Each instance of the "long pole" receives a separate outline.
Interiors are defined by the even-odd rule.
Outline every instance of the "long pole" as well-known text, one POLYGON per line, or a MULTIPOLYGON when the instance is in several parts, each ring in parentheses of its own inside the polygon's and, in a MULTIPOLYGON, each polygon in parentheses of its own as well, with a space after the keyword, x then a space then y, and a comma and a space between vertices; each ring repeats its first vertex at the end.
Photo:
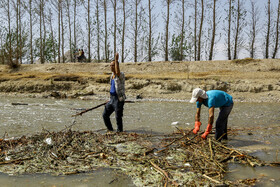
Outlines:
MULTIPOLYGON (((83 114, 90 111, 98 108, 102 106, 107 104, 109 101, 106 102, 91 108, 84 110, 81 112, 71 116, 71 117, 75 117, 83 114)), ((134 103, 134 101, 125 101, 125 103, 134 103)))

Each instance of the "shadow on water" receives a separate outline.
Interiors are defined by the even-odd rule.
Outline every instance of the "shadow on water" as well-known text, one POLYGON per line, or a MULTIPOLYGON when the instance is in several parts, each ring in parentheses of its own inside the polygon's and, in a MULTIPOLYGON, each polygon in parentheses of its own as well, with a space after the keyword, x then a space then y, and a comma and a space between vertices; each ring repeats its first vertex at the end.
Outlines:
MULTIPOLYGON (((73 109, 91 108, 105 101, 94 100, 87 101, 79 100, 59 100, 30 98, 0 97, 0 139, 7 133, 9 138, 25 135, 31 135, 42 131, 43 128, 50 131, 59 131, 76 122, 71 129, 81 131, 94 130, 103 133, 107 130, 99 130, 105 128, 102 118, 103 106, 97 109, 75 118, 70 117, 78 111, 73 109), (10 103, 26 103, 29 105, 21 105, 15 106, 10 103)), ((278 159, 280 143, 280 103, 235 103, 233 110, 229 117, 229 128, 238 129, 237 134, 230 135, 226 146, 232 146, 242 151, 247 151, 251 156, 256 156, 268 163, 280 161, 280 155, 278 159)), ((124 116, 123 118, 125 131, 129 132, 155 134, 167 134, 172 132, 177 128, 183 128, 192 129, 193 127, 196 105, 185 102, 137 102, 132 104, 125 104, 124 116)), ((4 174, 0 175, 1 186, 32 186, 34 181, 41 186, 61 185, 70 186, 91 186, 100 182, 100 186, 104 186, 114 178, 111 170, 99 170, 90 174, 81 174, 72 176, 54 177, 47 175, 8 176, 4 174)), ((227 179, 236 180, 250 178, 260 178, 259 183, 265 186, 276 185, 280 185, 280 169, 269 167, 246 167, 235 164, 228 165, 229 172, 226 176, 227 179)), ((206 128, 208 117, 208 112, 206 108, 202 108, 201 118, 202 124, 201 128, 202 132, 206 128)), ((121 184, 123 180, 126 187, 133 183, 125 177, 117 182, 121 184)), ((111 118, 114 128, 116 128, 114 114, 111 118)), ((215 119, 219 113, 215 112, 215 119)))

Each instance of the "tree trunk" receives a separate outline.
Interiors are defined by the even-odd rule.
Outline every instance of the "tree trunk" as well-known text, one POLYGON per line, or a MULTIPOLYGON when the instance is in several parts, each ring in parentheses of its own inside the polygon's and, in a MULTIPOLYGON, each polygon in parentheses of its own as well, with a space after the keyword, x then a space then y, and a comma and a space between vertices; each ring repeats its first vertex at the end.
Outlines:
MULTIPOLYGON (((74 41, 75 51, 77 48, 77 42, 76 27, 76 23, 77 9, 77 0, 74 0, 74 9, 73 22, 74 32, 73 30, 74 34, 73 32, 74 36, 72 37, 74 37, 74 41)), ((76 59, 75 60, 76 62, 76 59)))
POLYGON ((116 31, 117 27, 117 2, 118 1, 114 0, 113 4, 114 14, 114 54, 116 54, 117 50, 116 52, 116 47, 117 43, 116 45, 117 30, 116 31))
POLYGON ((8 54, 9 58, 9 63, 13 63, 12 54, 13 56, 12 45, 12 38, 11 34, 12 36, 11 29, 11 22, 10 7, 10 0, 8 0, 7 4, 8 8, 6 9, 8 9, 7 13, 8 21, 8 27, 9 43, 9 50, 8 48, 9 56, 8 54))
POLYGON ((182 21, 181 34, 180 49, 180 60, 182 61, 184 57, 183 53, 183 49, 184 35, 185 31, 184 33, 185 28, 184 30, 185 24, 185 0, 182 0, 182 21))
POLYGON ((197 0, 195 0, 195 13, 194 18, 195 16, 194 29, 194 58, 196 62, 197 58, 197 0))
POLYGON ((122 55, 121 59, 123 59, 120 61, 124 62, 124 54, 125 50, 124 46, 125 40, 125 36, 126 22, 126 0, 122 0, 123 6, 123 24, 122 39, 122 55))
POLYGON ((265 54, 265 58, 268 59, 269 57, 269 48, 270 42, 269 44, 270 40, 270 28, 271 20, 271 16, 270 5, 271 7, 270 2, 270 0, 268 0, 268 9, 267 14, 268 18, 267 27, 266 44, 265 54))
POLYGON ((232 59, 237 59, 237 53, 239 34, 240 16, 241 16, 240 13, 241 15, 240 10, 240 0, 238 0, 237 3, 238 3, 237 6, 237 14, 236 29, 235 37, 234 52, 234 58, 232 59))
POLYGON ((212 34, 211 45, 210 49, 209 60, 212 60, 213 58, 213 54, 215 41, 216 31, 216 1, 218 0, 213 0, 213 29, 212 34))
POLYGON ((35 63, 33 61, 33 40, 32 42, 33 38, 33 34, 32 32, 33 30, 32 25, 33 27, 32 20, 32 0, 29 0, 29 20, 30 32, 29 30, 30 34, 30 64, 31 64, 35 63))
POLYGON ((280 0, 279 0, 278 5, 277 19, 276 26, 276 37, 275 46, 272 58, 275 59, 276 55, 278 51, 279 39, 279 24, 280 10, 280 0))
POLYGON ((71 7, 69 0, 66 0, 67 8, 68 23, 69 35, 69 41, 70 57, 70 61, 73 62, 73 56, 72 41, 72 35, 71 22, 71 18, 70 5, 71 7))
POLYGON ((16 60, 17 64, 19 62, 19 58, 20 54, 19 55, 20 51, 20 47, 19 34, 20 36, 19 31, 19 2, 20 4, 19 0, 17 0, 16 7, 16 46, 17 44, 16 49, 16 60))
POLYGON ((256 2, 253 0, 251 0, 251 14, 252 18, 251 16, 252 21, 251 26, 251 35, 248 37, 251 38, 250 45, 250 56, 251 58, 255 58, 255 45, 257 30, 256 32, 257 22, 257 18, 258 14, 256 6, 256 2))
POLYGON ((152 15, 151 11, 152 13, 151 8, 151 0, 148 0, 148 4, 149 10, 148 9, 149 13, 149 32, 148 47, 148 61, 151 62, 152 60, 152 56, 151 52, 152 48, 151 50, 152 40, 152 15))
POLYGON ((100 30, 99 15, 99 1, 97 0, 96 3, 96 11, 97 27, 97 60, 99 64, 100 61, 100 30))
POLYGON ((18 10, 19 12, 18 16, 19 14, 19 63, 22 64, 23 48, 22 33, 22 25, 21 18, 22 20, 21 15, 22 17, 21 12, 21 4, 20 0, 19 1, 19 5, 18 10))
MULTIPOLYGON (((54 41, 54 33, 52 23, 52 11, 53 10, 49 9, 49 17, 50 29, 52 41, 54 41)), ((52 46, 53 50, 53 62, 57 61, 56 60, 57 55, 56 54, 56 49, 54 45, 52 46)))
POLYGON ((137 60, 137 54, 138 56, 137 51, 137 46, 138 48, 137 43, 138 27, 138 0, 135 0, 135 22, 134 37, 134 61, 136 64, 137 60))
POLYGON ((107 30, 107 4, 106 0, 104 0, 104 7, 103 5, 104 9, 104 20, 105 34, 104 38, 105 42, 104 41, 105 49, 105 62, 108 62, 108 57, 109 59, 108 54, 108 50, 107 41, 108 37, 107 30))
POLYGON ((58 63, 60 63, 60 25, 61 27, 60 20, 61 18, 60 17, 61 9, 60 11, 61 7, 61 0, 58 0, 58 63))
POLYGON ((167 15, 166 22, 166 26, 165 41, 166 39, 165 44, 165 61, 168 61, 168 47, 169 31, 169 22, 170 12, 170 8, 171 0, 167 0, 167 15))
POLYGON ((43 21, 43 34, 44 32, 43 37, 43 61, 45 64, 45 55, 46 41, 47 33, 46 29, 45 16, 45 3, 44 5, 45 1, 43 1, 42 17, 43 21))
POLYGON ((43 7, 42 9, 43 0, 40 0, 39 10, 40 10, 39 16, 40 18, 40 63, 43 64, 44 64, 43 55, 43 43, 42 28, 43 30, 42 26, 43 27, 42 15, 42 11, 43 7))
POLYGON ((88 9, 87 7, 88 13, 87 11, 88 17, 88 62, 91 62, 91 45, 90 47, 91 41, 91 25, 90 10, 90 2, 92 1, 88 0, 88 9))
POLYGON ((197 60, 200 61, 201 57, 201 47, 202 31, 203 27, 204 15, 204 0, 201 0, 201 19, 199 32, 198 45, 198 52, 197 56, 198 54, 197 60))
POLYGON ((63 10, 62 6, 60 7, 61 13, 61 17, 60 15, 61 21, 61 45, 62 59, 62 63, 65 63, 64 48, 64 30, 63 15, 63 10))
POLYGON ((232 0, 229 0, 229 5, 228 20, 228 36, 227 41, 228 39, 227 43, 228 47, 227 46, 228 60, 231 60, 231 24, 232 8, 232 0))

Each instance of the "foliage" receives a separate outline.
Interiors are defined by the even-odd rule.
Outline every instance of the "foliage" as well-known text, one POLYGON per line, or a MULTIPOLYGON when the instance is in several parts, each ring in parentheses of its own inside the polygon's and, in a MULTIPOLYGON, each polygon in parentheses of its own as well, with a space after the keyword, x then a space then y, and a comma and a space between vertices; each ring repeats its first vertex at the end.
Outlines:
POLYGON ((26 46, 28 36, 27 33, 23 32, 25 31, 23 29, 21 35, 21 40, 20 42, 19 39, 19 35, 18 35, 16 30, 11 30, 11 31, 10 35, 5 29, 5 32, 2 33, 2 40, 4 37, 4 41, 2 41, 3 43, 1 47, 0 58, 1 59, 4 61, 3 64, 7 64, 13 69, 17 68, 19 65, 19 59, 23 59, 27 54, 27 44, 26 46))
MULTIPOLYGON (((49 62, 53 62, 54 61, 56 57, 55 53, 58 49, 58 44, 56 39, 52 37, 52 35, 50 34, 46 37, 45 46, 43 46, 43 53, 45 60, 45 61, 49 62)), ((40 38, 36 38, 38 39, 35 39, 35 46, 34 53, 35 57, 39 57, 40 59, 40 38)))
POLYGON ((169 51, 171 59, 174 61, 178 61, 182 59, 182 60, 186 58, 186 54, 190 49, 191 51, 191 47, 188 44, 186 40, 183 41, 183 45, 182 46, 183 50, 183 54, 181 54, 180 46, 181 40, 181 35, 180 33, 177 37, 174 33, 172 36, 172 42, 170 47, 170 51, 169 51))

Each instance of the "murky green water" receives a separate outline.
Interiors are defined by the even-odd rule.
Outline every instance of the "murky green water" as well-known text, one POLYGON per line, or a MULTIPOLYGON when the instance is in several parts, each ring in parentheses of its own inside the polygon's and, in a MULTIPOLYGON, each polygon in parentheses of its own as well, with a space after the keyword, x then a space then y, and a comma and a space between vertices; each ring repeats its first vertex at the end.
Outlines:
MULTIPOLYGON (((105 128, 102 118, 103 107, 96 109, 76 118, 70 117, 78 111, 82 111, 76 109, 90 108, 104 102, 99 100, 61 100, 6 97, 0 97, 0 139, 4 136, 13 137, 35 134, 44 128, 50 131, 59 131, 70 125, 75 121, 75 125, 71 129, 80 131, 89 130, 99 130, 105 128), (12 103, 25 103, 29 105, 12 105, 12 103)), ((268 162, 280 162, 280 103, 236 103, 229 118, 229 127, 234 129, 247 128, 247 131, 239 131, 239 136, 229 136, 228 145, 232 145, 239 149, 247 151, 252 155, 256 156, 268 162)), ((194 124, 194 118, 196 106, 187 102, 138 102, 125 104, 124 119, 124 130, 130 132, 138 132, 169 133, 176 129, 171 123, 178 122, 178 127, 191 129, 194 124)), ((52 177, 48 175, 14 176, 0 175, 0 180, 4 186, 32 186, 30 181, 34 181, 35 186, 91 186, 96 183, 105 186, 123 186, 123 182, 127 186, 133 185, 129 179, 125 179, 115 180, 119 176, 113 171, 104 170, 87 174, 64 177, 52 177), (110 176, 111 180, 106 179, 110 176)), ((226 177, 230 179, 261 178, 261 184, 266 186, 275 185, 280 185, 280 168, 255 168, 243 167, 236 165, 229 165, 230 172, 226 177)), ((203 107, 201 119, 203 124, 202 129, 206 129, 208 114, 207 108, 203 107)), ((114 116, 113 114, 111 120, 116 128, 114 116)), ((218 116, 218 110, 215 110, 215 115, 218 116)), ((104 130, 99 132, 105 132, 104 130)))

